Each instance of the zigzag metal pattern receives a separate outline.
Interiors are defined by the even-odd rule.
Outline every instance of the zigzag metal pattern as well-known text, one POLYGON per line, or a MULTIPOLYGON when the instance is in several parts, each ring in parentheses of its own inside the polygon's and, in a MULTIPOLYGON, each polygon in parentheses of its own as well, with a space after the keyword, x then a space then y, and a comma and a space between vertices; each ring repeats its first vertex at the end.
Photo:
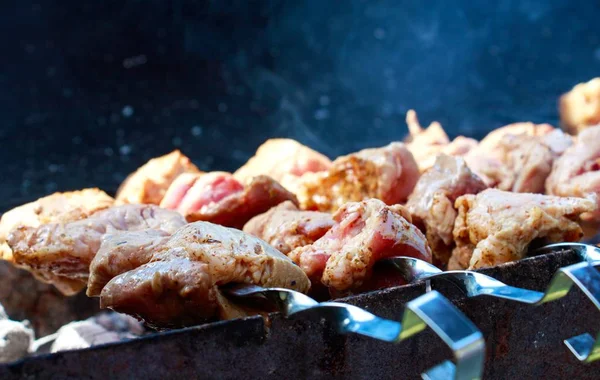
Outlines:
POLYGON ((284 315, 289 316, 316 309, 334 325, 340 333, 353 333, 388 342, 396 343, 407 339, 430 327, 454 353, 454 362, 446 361, 422 373, 423 379, 438 380, 454 379, 459 380, 481 379, 485 354, 485 342, 481 333, 468 318, 437 291, 428 292, 407 304, 401 322, 380 318, 358 307, 338 302, 319 302, 301 293, 282 288, 264 288, 252 285, 237 285, 239 286, 224 289, 226 294, 230 296, 247 298, 258 297, 265 298, 272 302, 284 315))
MULTIPOLYGON (((560 269, 555 274, 545 292, 541 292, 510 286, 489 276, 477 272, 466 270, 444 272, 429 263, 410 257, 397 257, 384 260, 395 266, 403 275, 406 280, 412 283, 423 280, 427 281, 432 285, 441 280, 454 282, 468 297, 487 296, 496 297, 533 305, 539 305, 560 299, 568 294, 573 285, 577 286, 591 301, 600 311, 600 274, 593 265, 600 265, 600 249, 594 246, 578 243, 560 243, 543 247, 535 252, 539 254, 569 249, 575 251, 583 261, 560 269)), ((600 359, 600 333, 594 338, 588 333, 566 339, 564 343, 581 362, 590 362, 600 359)))

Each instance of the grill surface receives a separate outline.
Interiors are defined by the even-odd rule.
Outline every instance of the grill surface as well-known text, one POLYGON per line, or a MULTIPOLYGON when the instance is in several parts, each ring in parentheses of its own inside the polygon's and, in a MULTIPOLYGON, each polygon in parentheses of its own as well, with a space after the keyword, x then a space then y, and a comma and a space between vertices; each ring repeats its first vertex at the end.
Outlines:
MULTIPOLYGON (((174 331, 154 334, 134 341, 103 346, 90 349, 31 358, 9 365, 0 366, 0 379, 33 378, 39 379, 96 378, 210 378, 229 379, 240 378, 391 379, 417 379, 423 370, 451 357, 449 350, 428 330, 397 346, 360 337, 339 335, 317 316, 309 313, 288 320, 277 314, 271 315, 269 324, 259 317, 223 322, 174 331)), ((458 306, 483 331, 487 346, 485 379, 529 378, 578 379, 597 379, 600 361, 589 365, 580 364, 562 343, 564 338, 585 332, 596 333, 598 318, 591 303, 577 289, 561 300, 536 307, 490 298, 466 299, 452 284, 438 289, 458 306)), ((577 256, 569 251, 527 259, 482 271, 509 284, 543 291, 555 271, 562 266, 578 262, 577 256)), ((417 284, 378 291, 341 300, 356 305, 387 318, 399 319, 404 304, 423 293, 424 285, 417 284)))

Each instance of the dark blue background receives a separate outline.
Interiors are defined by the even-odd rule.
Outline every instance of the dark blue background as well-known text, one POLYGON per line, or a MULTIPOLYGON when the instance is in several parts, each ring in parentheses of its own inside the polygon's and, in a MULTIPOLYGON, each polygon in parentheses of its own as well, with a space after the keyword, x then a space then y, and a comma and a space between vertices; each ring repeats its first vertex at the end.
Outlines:
POLYGON ((514 121, 557 122, 556 98, 577 83, 600 75, 600 3, 596 1, 357 1, 169 1, 165 0, 113 1, 22 1, 0 11, 1 58, 0 63, 0 174, 0 211, 56 190, 98 186, 112 193, 128 173, 150 158, 179 147, 203 169, 233 170, 244 162, 266 137, 291 136, 333 157, 364 147, 382 145, 402 138, 406 132, 404 120, 406 109, 415 108, 423 124, 438 119, 452 135, 463 134, 480 137, 492 129, 514 121))

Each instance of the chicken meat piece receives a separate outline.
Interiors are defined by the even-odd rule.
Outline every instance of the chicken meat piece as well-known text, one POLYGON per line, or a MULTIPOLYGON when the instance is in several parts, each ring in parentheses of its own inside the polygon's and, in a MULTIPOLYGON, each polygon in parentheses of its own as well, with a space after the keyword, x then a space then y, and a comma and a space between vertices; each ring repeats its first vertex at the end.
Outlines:
POLYGON ((152 204, 159 205, 172 182, 182 173, 193 173, 198 174, 202 172, 193 164, 189 158, 182 154, 178 149, 170 153, 150 160, 133 173, 128 176, 117 191, 116 200, 119 204, 152 204))
POLYGON ((12 230, 8 238, 8 244, 13 251, 14 259, 17 265, 32 272, 38 279, 51 283, 65 295, 71 295, 75 294, 84 288, 87 282, 90 264, 99 249, 103 236, 108 233, 114 233, 118 231, 133 231, 149 229, 156 229, 171 233, 186 223, 185 219, 177 212, 159 208, 153 205, 123 205, 112 207, 98 212, 87 218, 67 223, 62 222, 43 224, 38 227, 30 227, 22 226, 12 230))
POLYGON ((194 222, 183 227, 166 239, 153 231, 144 236, 138 232, 129 232, 107 238, 92 263, 88 291, 88 296, 99 296, 101 307, 128 314, 145 321, 149 326, 160 328, 188 326, 219 317, 226 319, 232 316, 231 310, 236 316, 239 309, 220 294, 219 287, 229 284, 252 284, 265 287, 283 287, 306 293, 310 287, 310 281, 300 268, 284 255, 263 241, 238 230, 217 225, 207 222, 194 222))
POLYGON ((434 165, 436 158, 439 154, 445 154, 453 156, 462 156, 466 154, 478 144, 476 140, 462 136, 459 136, 451 141, 439 122, 432 122, 428 128, 422 128, 418 120, 416 112, 412 110, 407 111, 406 121, 410 135, 406 146, 413 155, 418 165, 421 172, 428 170, 434 165))
POLYGON ((281 252, 287 254, 296 248, 308 245, 313 243, 324 235, 334 224, 333 218, 330 214, 320 212, 299 210, 295 204, 289 201, 286 201, 264 213, 253 218, 245 224, 243 231, 262 239, 281 252))
POLYGON ((563 153, 572 142, 572 138, 547 124, 537 125, 530 123, 519 123, 504 127, 492 132, 482 140, 477 148, 471 151, 464 157, 470 169, 482 178, 488 186, 508 191, 528 193, 543 193, 546 179, 549 175, 554 160, 563 153))
POLYGON ((312 244, 293 250, 288 256, 299 265, 314 283, 321 283, 334 292, 344 293, 360 287, 370 277, 374 263, 384 258, 394 256, 411 256, 431 262, 432 255, 424 235, 412 224, 409 211, 400 205, 388 206, 376 198, 363 201, 347 203, 333 215, 335 224, 325 235, 312 244))
POLYGON ((469 194, 459 197, 455 203, 458 213, 453 233, 456 245, 449 263, 449 269, 476 269, 505 263, 523 258, 530 243, 535 240, 540 240, 546 243, 567 242, 579 241, 583 235, 582 229, 577 220, 581 214, 596 210, 595 199, 561 197, 536 194, 507 192, 495 189, 488 189, 476 195, 469 194))
POLYGON ((562 95, 559 101, 559 105, 561 124, 562 128, 569 133, 576 135, 586 128, 600 124, 600 78, 595 78, 585 83, 581 83, 575 86, 567 93, 562 95))
MULTIPOLYGON (((590 194, 596 194, 600 200, 600 125, 583 130, 577 137, 576 143, 566 150, 564 154, 556 160, 553 166, 552 171, 546 182, 546 193, 559 196, 584 197, 590 194)), ((600 210, 595 212, 583 214, 582 218, 587 221, 596 223, 600 221, 600 210)))
POLYGON ((457 214, 454 204, 458 197, 467 194, 476 194, 486 189, 485 183, 468 168, 463 158, 443 155, 438 156, 434 166, 423 174, 420 178, 406 205, 411 214, 413 223, 426 233, 427 240, 433 252, 433 263, 440 267, 446 267, 454 245, 453 232, 454 225, 457 214))
POLYGON ((160 205, 165 208, 176 210, 183 214, 189 222, 200 221, 207 221, 229 227, 241 229, 248 220, 255 216, 265 212, 286 200, 298 205, 295 195, 288 191, 278 183, 269 177, 265 176, 254 177, 248 184, 244 186, 230 174, 225 172, 212 172, 203 175, 184 174, 177 178, 172 184, 160 205))
POLYGON ((239 181, 244 183, 259 175, 267 175, 280 183, 285 175, 299 176, 309 172, 317 172, 327 170, 331 167, 331 160, 322 154, 311 149, 292 139, 278 138, 274 139, 269 139, 258 148, 254 156, 250 158, 246 164, 241 167, 234 173, 234 177, 239 181))
POLYGON ((303 209, 327 212, 334 212, 347 202, 353 202, 373 198, 377 198, 390 205, 405 202, 415 185, 420 175, 418 167, 413 156, 403 143, 396 142, 380 148, 365 149, 355 153, 337 158, 327 172, 308 173, 299 179, 294 189, 303 209))
POLYGON ((101 190, 94 188, 84 190, 52 194, 27 204, 15 208, 3 214, 0 220, 0 259, 9 261, 13 261, 12 252, 6 241, 10 231, 19 226, 23 226, 36 228, 43 224, 55 222, 69 222, 85 218, 97 211, 105 209, 113 205, 114 199, 101 190))

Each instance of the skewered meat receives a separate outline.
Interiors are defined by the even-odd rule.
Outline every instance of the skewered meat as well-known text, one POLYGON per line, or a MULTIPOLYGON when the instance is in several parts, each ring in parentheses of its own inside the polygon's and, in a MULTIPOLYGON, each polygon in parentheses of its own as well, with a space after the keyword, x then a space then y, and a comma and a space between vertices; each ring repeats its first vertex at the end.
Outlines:
POLYGON ((185 224, 185 220, 179 213, 163 209, 153 205, 122 205, 100 211, 87 218, 67 223, 52 223, 44 224, 38 227, 28 227, 22 226, 13 230, 8 238, 8 243, 13 252, 16 264, 32 272, 40 279, 53 284, 65 295, 73 295, 85 287, 89 273, 89 266, 99 248, 103 235, 117 231, 132 231, 146 229, 157 229, 170 233, 185 224))
POLYGON ((491 187, 496 187, 502 190, 517 192, 543 193, 546 179, 550 173, 554 159, 560 155, 571 143, 571 138, 547 124, 537 125, 530 123, 518 123, 501 128, 489 134, 480 143, 478 147, 469 152, 465 157, 467 164, 477 174, 491 187))
POLYGON ((576 221, 582 213, 596 210, 595 199, 559 197, 537 194, 514 193, 493 189, 488 189, 476 195, 465 195, 458 198, 455 204, 459 211, 453 233, 457 245, 450 260, 449 269, 466 268, 473 269, 500 264, 520 259, 525 255, 528 246, 535 239, 543 239, 549 243, 577 241, 583 237, 582 228, 576 221))
POLYGON ((476 194, 488 188, 483 181, 469 170, 463 158, 441 154, 437 158, 434 166, 422 175, 408 201, 406 206, 412 215, 413 223, 421 228, 426 234, 427 240, 433 252, 434 264, 444 268, 448 262, 454 242, 453 233, 454 224, 457 214, 454 204, 458 197, 467 194, 476 194))
POLYGON ((281 252, 287 254, 296 248, 311 244, 316 240, 320 238, 332 227, 334 223, 330 214, 319 212, 299 210, 295 204, 289 201, 286 201, 264 213, 253 218, 245 224, 243 231, 247 233, 258 237, 267 242, 281 252))
POLYGON ((384 147, 371 149, 365 149, 355 153, 337 158, 327 172, 308 173, 301 177, 296 186, 295 192, 303 209, 333 212, 347 202, 360 201, 371 198, 377 198, 390 205, 404 202, 412 191, 419 177, 419 171, 416 163, 412 155, 403 143, 392 143, 384 147))
POLYGON ((561 96, 559 103, 560 114, 562 127, 569 133, 573 134, 577 134, 586 128, 600 124, 600 78, 595 78, 585 83, 581 83, 572 88, 569 92, 561 96))
POLYGON ((158 230, 144 230, 140 231, 131 231, 124 233, 109 234, 105 235, 98 251, 91 263, 89 267, 90 276, 88 281, 87 296, 99 296, 104 286, 113 278, 121 274, 135 269, 149 262, 155 254, 165 249, 171 234, 158 230))
POLYGON ((325 156, 296 141, 291 139, 278 138, 276 139, 269 139, 258 148, 254 156, 250 158, 246 164, 241 167, 234 173, 234 177, 240 182, 245 183, 254 177, 261 175, 266 175, 274 179, 280 183, 285 175, 300 176, 308 172, 317 172, 327 170, 331 165, 331 160, 325 156))
MULTIPOLYGON (((88 299, 79 297, 65 297, 61 294, 51 285, 40 282, 31 273, 16 267, 11 263, 0 261, 0 301, 14 317, 30 320, 37 333, 46 334, 53 332, 61 325, 76 318, 86 317, 96 309, 88 299)), ((0 255, 6 260, 13 261, 12 251, 5 240, 11 230, 18 226, 25 226, 35 228, 45 223, 58 222, 66 223, 84 218, 97 211, 110 207, 113 203, 113 198, 100 190, 92 188, 77 191, 53 194, 6 212, 0 222, 0 255)))
MULTIPOLYGON (((546 190, 548 194, 563 196, 585 197, 588 193, 593 193, 600 196, 600 125, 585 129, 578 135, 576 143, 567 150, 554 164, 551 174, 547 180, 546 185, 546 190)), ((582 215, 583 219, 590 221, 600 222, 600 210, 593 213, 587 213, 582 215)))
POLYGON ((61 193, 55 193, 32 202, 15 208, 3 214, 0 220, 0 258, 9 261, 13 261, 12 252, 6 243, 6 239, 11 230, 19 226, 38 227, 43 224, 57 222, 69 222, 85 218, 95 212, 112 206, 114 199, 104 192, 96 188, 84 189, 84 190, 61 193))
POLYGON ((145 204, 159 204, 172 182, 182 173, 201 173, 197 167, 191 162, 189 158, 182 154, 178 149, 168 154, 150 160, 133 173, 129 175, 121 185, 117 192, 116 199, 118 203, 145 204))
POLYGON ((198 175, 186 173, 177 178, 170 187, 161 203, 161 207, 178 210, 190 222, 203 220, 222 225, 241 229, 248 220, 257 215, 265 212, 275 205, 288 200, 297 205, 297 200, 295 196, 269 177, 265 176, 254 177, 248 185, 244 186, 230 174, 225 172, 212 172, 206 174, 198 175))
POLYGON ((166 240, 155 234, 150 234, 144 239, 140 233, 126 233, 109 237, 105 241, 102 248, 92 263, 88 291, 89 296, 100 296, 101 307, 132 315, 155 327, 169 327, 190 325, 219 316, 227 318, 231 309, 236 309, 220 293, 218 287, 231 283, 245 283, 268 287, 284 287, 303 292, 309 291, 310 283, 303 271, 284 255, 261 240, 237 230, 205 222, 194 222, 183 227, 166 240), (106 273, 116 276, 107 282, 106 273), (131 257, 136 261, 132 266, 131 257))
POLYGON ((339 209, 333 216, 335 224, 325 235, 314 243, 294 250, 289 254, 290 258, 300 266, 314 283, 320 282, 334 291, 345 292, 359 287, 369 278, 373 265, 382 258, 398 255, 412 256, 431 262, 431 252, 423 235, 411 222, 411 218, 407 209, 400 205, 388 206, 376 199, 370 199, 365 201, 348 203, 339 209))
POLYGON ((434 165, 436 158, 439 154, 445 154, 453 156, 462 156, 468 153, 472 149, 476 147, 478 143, 476 140, 462 136, 459 136, 451 141, 439 122, 432 122, 428 128, 423 129, 418 120, 415 110, 408 110, 406 117, 406 121, 410 135, 407 147, 414 157, 422 173, 434 165))

